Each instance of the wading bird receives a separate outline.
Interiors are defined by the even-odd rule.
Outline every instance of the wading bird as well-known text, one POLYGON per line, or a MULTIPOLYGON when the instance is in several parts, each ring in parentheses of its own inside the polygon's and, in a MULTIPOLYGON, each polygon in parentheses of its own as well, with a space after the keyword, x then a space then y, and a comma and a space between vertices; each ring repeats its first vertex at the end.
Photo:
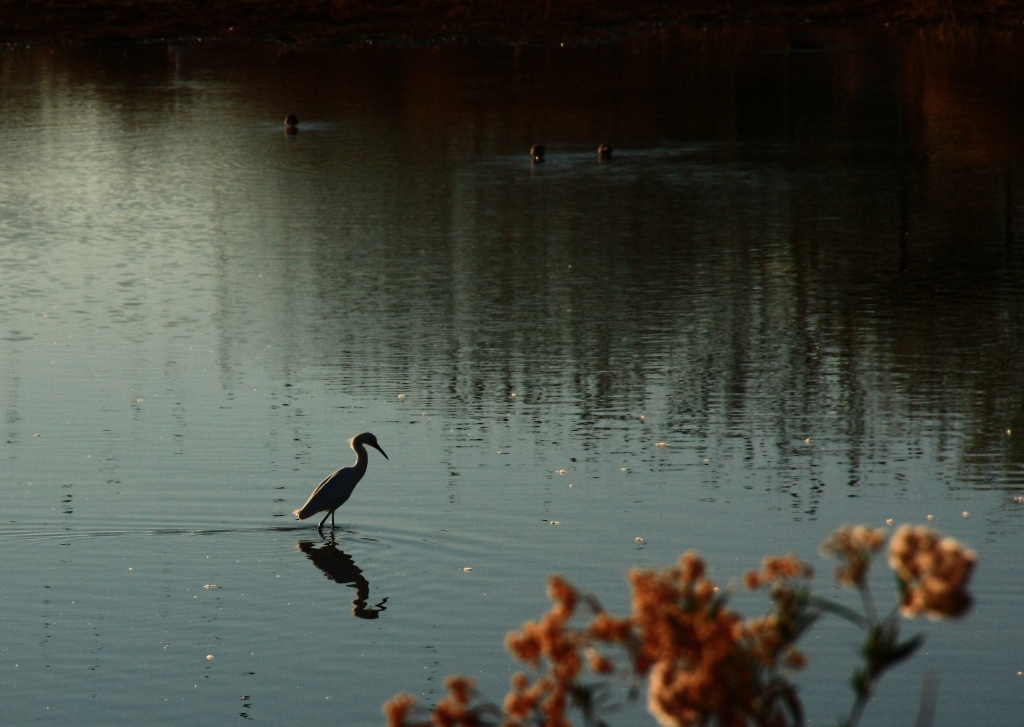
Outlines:
POLYGON ((357 455, 357 462, 351 467, 344 467, 327 476, 317 487, 304 505, 294 513, 298 520, 305 519, 317 513, 326 511, 325 516, 318 526, 318 531, 322 536, 322 527, 329 515, 332 521, 331 529, 334 530, 334 511, 348 500, 356 486, 366 472, 368 460, 368 455, 364 445, 372 446, 388 459, 387 455, 378 444, 375 435, 366 431, 351 439, 350 445, 357 455))

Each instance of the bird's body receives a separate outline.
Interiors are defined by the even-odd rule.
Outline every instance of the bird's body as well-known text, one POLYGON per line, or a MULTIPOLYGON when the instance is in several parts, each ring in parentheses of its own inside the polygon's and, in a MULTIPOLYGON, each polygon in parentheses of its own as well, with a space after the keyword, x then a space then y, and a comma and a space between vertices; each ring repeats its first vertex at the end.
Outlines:
POLYGON ((328 516, 332 518, 332 530, 334 526, 334 511, 348 500, 355 488, 366 472, 368 460, 368 454, 364 445, 372 446, 387 458, 386 453, 380 448, 374 435, 368 432, 357 435, 350 441, 350 445, 357 455, 357 462, 352 466, 339 469, 327 476, 317 487, 303 506, 294 512, 297 519, 305 519, 319 512, 327 512, 318 526, 318 531, 320 531, 328 516))

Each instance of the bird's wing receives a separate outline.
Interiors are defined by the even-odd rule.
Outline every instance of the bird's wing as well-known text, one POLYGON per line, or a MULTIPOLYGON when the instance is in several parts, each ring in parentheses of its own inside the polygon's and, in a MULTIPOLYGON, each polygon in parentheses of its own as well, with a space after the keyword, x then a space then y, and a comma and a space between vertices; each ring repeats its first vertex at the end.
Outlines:
POLYGON ((324 478, 315 489, 309 499, 312 500, 324 489, 327 484, 341 473, 343 469, 348 469, 346 468, 341 468, 336 470, 324 478))
POLYGON ((318 485, 302 507, 295 511, 296 515, 303 518, 326 508, 326 504, 321 501, 330 482, 342 472, 342 468, 330 474, 318 485))

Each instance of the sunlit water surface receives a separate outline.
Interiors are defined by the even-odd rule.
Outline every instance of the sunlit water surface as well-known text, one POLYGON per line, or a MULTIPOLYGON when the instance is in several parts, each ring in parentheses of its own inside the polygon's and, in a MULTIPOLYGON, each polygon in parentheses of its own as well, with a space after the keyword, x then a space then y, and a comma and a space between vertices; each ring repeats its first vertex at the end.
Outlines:
MULTIPOLYGON (((886 678, 865 724, 911 725, 925 673, 939 674, 937 725, 1019 725, 1024 714, 1024 503, 1024 290, 1021 140, 1024 66, 1017 37, 764 30, 689 33, 584 49, 414 49, 286 52, 274 47, 189 46, 2 51, 0 58, 0 400, 4 413, 0 463, 0 703, 6 724, 224 725, 241 718, 274 725, 379 724, 381 703, 400 690, 436 702, 446 673, 471 673, 499 701, 515 666, 501 646, 505 631, 546 610, 545 575, 559 571, 619 613, 628 608, 627 569, 670 564, 683 550, 699 549, 725 586, 770 552, 795 551, 819 566, 818 586, 836 597, 817 544, 841 523, 927 522, 978 550, 974 612, 958 623, 905 625, 929 634, 921 654, 886 678), (354 460, 345 440, 364 429, 376 433, 390 461, 372 452, 368 475, 339 514, 334 542, 289 515, 328 471, 354 460), (531 166, 526 150, 543 141, 548 161, 531 166), (281 119, 298 113, 300 133, 286 136, 281 119), (614 144, 613 159, 598 163, 598 143, 614 144)), ((812 664, 799 680, 812 725, 837 720, 849 707, 857 633, 828 620, 805 642, 812 664)), ((611 716, 614 724, 650 724, 640 705, 611 716)), ((891 602, 891 582, 879 568, 876 598, 891 602)), ((737 603, 753 615, 766 605, 744 596, 737 603)))

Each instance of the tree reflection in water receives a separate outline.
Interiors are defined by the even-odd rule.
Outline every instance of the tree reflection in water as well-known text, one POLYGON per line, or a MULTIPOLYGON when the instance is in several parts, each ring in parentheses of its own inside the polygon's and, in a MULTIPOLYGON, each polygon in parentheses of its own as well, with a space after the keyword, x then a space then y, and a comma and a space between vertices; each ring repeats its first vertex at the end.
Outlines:
POLYGON ((353 603, 352 615, 365 619, 376 619, 385 609, 386 597, 373 607, 367 607, 370 585, 351 556, 338 548, 335 540, 332 538, 318 545, 312 541, 300 540, 297 546, 329 580, 355 588, 357 596, 353 603))

